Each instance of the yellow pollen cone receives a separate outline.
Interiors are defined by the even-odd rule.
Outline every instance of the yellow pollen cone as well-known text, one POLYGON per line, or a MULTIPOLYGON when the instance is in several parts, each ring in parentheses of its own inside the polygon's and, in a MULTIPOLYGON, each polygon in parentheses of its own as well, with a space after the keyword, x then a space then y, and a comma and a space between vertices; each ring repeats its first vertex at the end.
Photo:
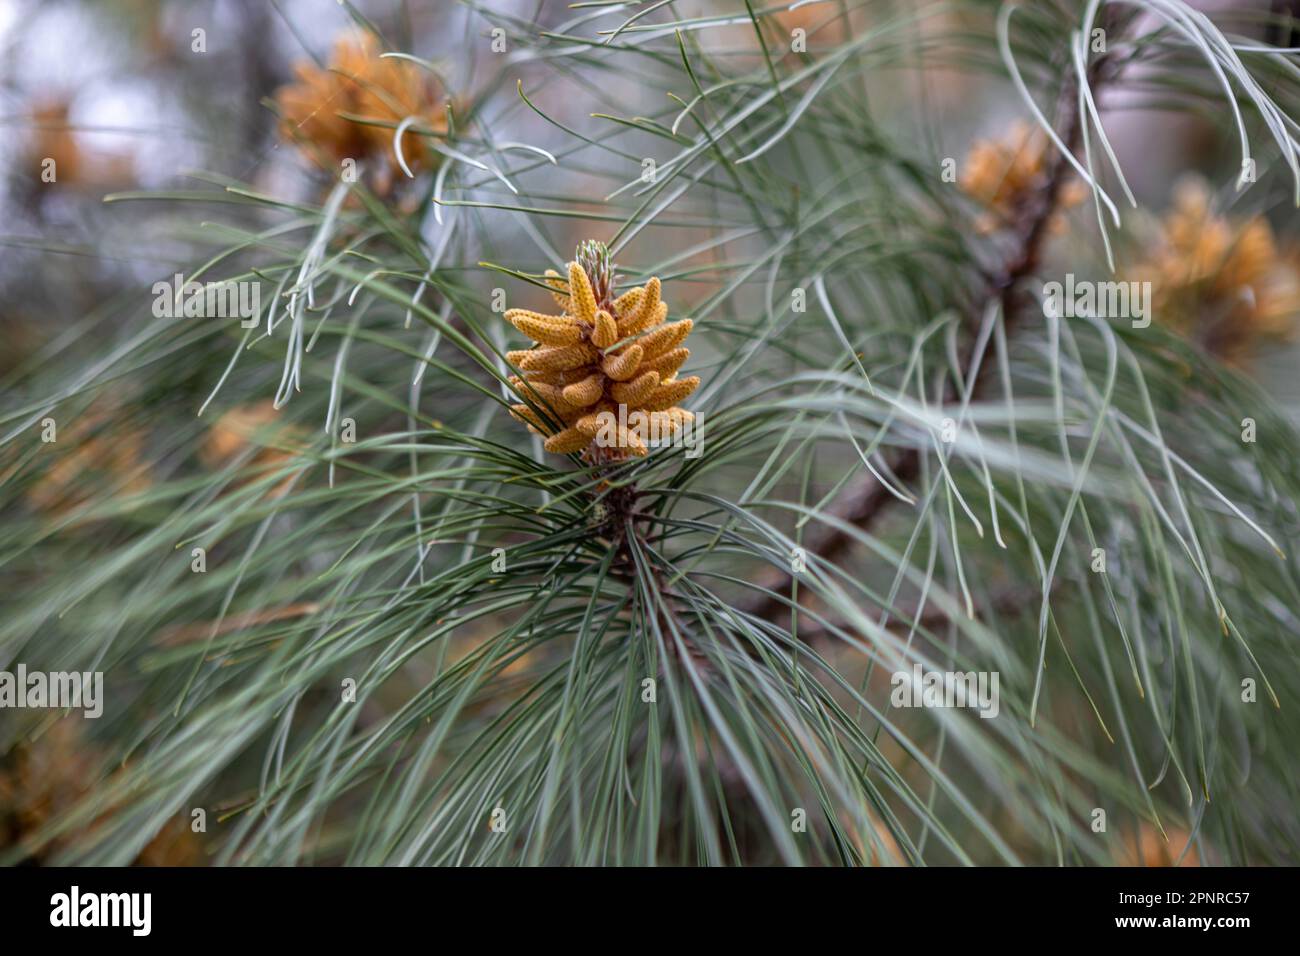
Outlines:
POLYGON ((613 356, 607 356, 602 364, 602 369, 607 376, 616 381, 625 381, 631 379, 635 374, 644 354, 642 346, 638 344, 632 344, 613 356))
POLYGON ((616 316, 627 317, 636 310, 645 293, 643 288, 637 287, 618 297, 614 302, 614 312, 616 316))
POLYGON ((516 404, 511 406, 511 415, 518 420, 530 426, 533 430, 540 431, 546 430, 546 426, 532 409, 523 404, 516 404))
POLYGON ((616 296, 617 274, 606 249, 596 242, 583 242, 574 261, 567 264, 568 279, 551 269, 542 278, 564 314, 555 315, 523 309, 510 309, 504 317, 536 343, 532 348, 507 352, 507 358, 523 373, 508 380, 525 404, 511 406, 511 415, 544 436, 547 452, 566 454, 581 452, 588 463, 600 463, 647 455, 649 450, 642 428, 649 423, 655 435, 670 435, 692 419, 691 413, 675 405, 698 388, 699 377, 674 378, 691 353, 681 345, 695 324, 689 318, 665 325, 670 308, 661 298, 661 282, 655 277, 616 296), (607 414, 621 420, 625 411, 628 417, 621 427, 610 428, 607 414), (634 334, 640 339, 620 346, 620 342, 634 334))
POLYGON ((659 374, 654 371, 648 371, 627 383, 619 383, 612 386, 610 390, 610 395, 616 402, 626 405, 630 408, 638 407, 658 386, 660 381, 659 374))
POLYGON ((587 407, 599 400, 603 393, 604 380, 602 374, 596 373, 580 382, 566 386, 562 392, 562 396, 565 401, 576 407, 587 407))
POLYGON ((666 352, 652 359, 642 361, 641 370, 653 370, 659 373, 661 381, 672 377, 690 355, 689 349, 683 348, 677 348, 666 352))
POLYGON ((567 454, 579 451, 586 447, 591 440, 589 436, 575 427, 569 427, 546 439, 544 443, 545 450, 552 453, 567 454))
POLYGON ((632 315, 620 322, 619 327, 620 337, 625 337, 654 327, 664 321, 667 315, 668 308, 666 303, 659 302, 653 306, 645 309, 639 309, 632 315))
POLYGON ((590 326, 595 324, 597 307, 594 293, 586 273, 576 261, 569 264, 570 297, 572 302, 572 313, 575 318, 590 326))
POLYGON ((576 344, 582 340, 582 330, 566 318, 550 316, 539 313, 516 309, 507 311, 505 318, 522 332, 538 342, 546 345, 561 346, 576 344))
POLYGON ((597 314, 596 323, 591 335, 592 344, 599 348, 604 349, 613 345, 619 338, 617 324, 611 315, 605 310, 600 310, 597 314))
POLYGON ((651 394, 642 406, 648 411, 654 411, 665 410, 691 394, 700 383, 699 377, 692 376, 685 379, 675 380, 661 384, 651 394))
POLYGON ((597 359, 598 351, 582 342, 576 345, 530 350, 519 353, 508 353, 508 358, 515 355, 520 356, 516 362, 519 368, 528 371, 561 371, 580 367, 597 359))
POLYGON ((561 310, 567 314, 570 310, 571 302, 564 279, 551 268, 545 271, 545 279, 547 284, 551 289, 551 294, 554 300, 561 310))
POLYGON ((683 341, 693 328, 693 321, 689 319, 685 319, 665 325, 647 334, 636 343, 643 349, 643 356, 647 359, 653 359, 666 352, 675 348, 683 341))

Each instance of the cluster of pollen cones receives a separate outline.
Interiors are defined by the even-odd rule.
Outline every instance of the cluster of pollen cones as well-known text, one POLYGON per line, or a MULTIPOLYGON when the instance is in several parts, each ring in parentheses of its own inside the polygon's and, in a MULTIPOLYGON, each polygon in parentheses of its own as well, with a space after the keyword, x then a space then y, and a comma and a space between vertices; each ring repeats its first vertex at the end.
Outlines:
POLYGON ((695 390, 700 380, 695 376, 677 379, 676 373, 691 353, 682 344, 694 324, 689 318, 666 324, 667 306, 660 298, 660 281, 656 278, 613 298, 613 274, 604 248, 592 244, 568 265, 568 280, 549 270, 546 277, 563 314, 551 315, 520 309, 508 310, 505 319, 538 344, 532 349, 508 352, 509 361, 523 371, 523 377, 511 377, 511 384, 530 404, 512 405, 512 415, 546 437, 545 450, 562 454, 582 452, 589 462, 615 461, 647 454, 649 441, 670 437, 694 416, 676 405, 695 390))

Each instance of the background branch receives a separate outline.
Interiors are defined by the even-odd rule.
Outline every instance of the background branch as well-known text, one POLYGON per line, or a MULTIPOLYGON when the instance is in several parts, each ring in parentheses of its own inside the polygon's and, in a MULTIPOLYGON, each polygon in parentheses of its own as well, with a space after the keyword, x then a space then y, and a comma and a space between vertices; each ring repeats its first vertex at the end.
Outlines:
MULTIPOLYGON (((1053 219, 1059 210, 1061 195, 1073 169, 1067 157, 1058 151, 1052 156, 1043 185, 1024 203, 1011 229, 1017 241, 1001 269, 991 276, 966 315, 967 345, 960 364, 967 369, 973 362, 978 321, 990 304, 999 303, 1009 336, 1025 314, 1027 299, 1019 283, 1035 273, 1041 261, 1053 219)), ((869 530, 898 498, 868 472, 848 491, 834 513, 839 520, 861 530, 869 530)), ((773 567, 759 586, 769 593, 760 593, 741 608, 747 613, 774 622, 786 612, 793 614, 798 603, 784 596, 793 583, 792 574, 773 567)), ((1081 142, 1084 118, 1079 111, 1077 80, 1069 73, 1058 100, 1056 130, 1073 153, 1081 142)), ((1100 104, 1101 91, 1122 72, 1112 46, 1117 38, 1113 14, 1105 22, 1106 35, 1111 38, 1112 51, 1095 58, 1088 70, 1089 85, 1100 104)), ((854 536, 839 527, 829 527, 805 549, 819 560, 834 565, 852 546, 854 536)), ((917 447, 896 452, 888 467, 900 485, 910 482, 920 475, 921 453, 917 447)), ((971 387, 972 401, 980 396, 989 364, 980 364, 971 387)), ((943 403, 959 400, 956 383, 949 379, 943 403)))

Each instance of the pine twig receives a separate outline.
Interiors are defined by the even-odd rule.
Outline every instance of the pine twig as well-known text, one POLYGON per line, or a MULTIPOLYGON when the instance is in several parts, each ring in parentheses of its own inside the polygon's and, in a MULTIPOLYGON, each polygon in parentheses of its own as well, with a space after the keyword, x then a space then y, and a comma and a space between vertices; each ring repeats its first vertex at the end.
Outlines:
MULTIPOLYGON (((1038 270, 1053 218, 1058 211, 1062 191, 1073 169, 1067 157, 1059 152, 1052 159, 1044 185, 1019 211, 1011 232, 1017 237, 1012 251, 999 271, 989 277, 966 319, 970 341, 962 357, 961 367, 969 369, 974 357, 974 327, 989 305, 999 303, 1009 336, 1026 310, 1021 282, 1038 270)), ((844 504, 833 512, 839 521, 865 532, 899 499, 868 473, 846 495, 844 504)), ((775 622, 784 612, 797 613, 797 602, 783 596, 793 581, 791 573, 778 570, 759 585, 766 590, 741 609, 748 615, 775 622)), ((1080 145, 1085 118, 1079 112, 1077 82, 1071 73, 1058 99, 1057 133, 1073 154, 1080 145)), ((854 537, 841 527, 830 527, 807 550, 821 561, 832 564, 851 547, 854 537)), ((1110 52, 1095 59, 1088 68, 1088 82, 1095 95, 1120 74, 1120 64, 1110 52)), ((898 483, 906 484, 919 476, 922 460, 918 447, 899 451, 888 464, 898 483)), ((980 396, 988 363, 981 364, 970 387, 972 400, 980 396)), ((944 404, 958 399, 956 385, 950 381, 945 392, 944 404)))

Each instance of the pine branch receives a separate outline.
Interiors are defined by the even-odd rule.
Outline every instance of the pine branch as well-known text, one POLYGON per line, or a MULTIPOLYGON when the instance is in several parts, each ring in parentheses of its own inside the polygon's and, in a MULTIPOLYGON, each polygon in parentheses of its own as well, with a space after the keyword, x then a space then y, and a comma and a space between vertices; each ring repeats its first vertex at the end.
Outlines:
MULTIPOLYGON (((1055 153, 1042 188, 1022 205, 1011 231, 1016 237, 1013 249, 1000 270, 990 276, 966 316, 967 345, 960 366, 968 369, 973 363, 978 322, 990 305, 999 304, 1009 337, 1026 313, 1027 300, 1020 283, 1037 272, 1054 217, 1059 210, 1061 194, 1073 168, 1065 154, 1055 153)), ((848 492, 834 514, 839 521, 866 532, 899 500, 869 472, 848 492)), ((795 614, 798 603, 781 595, 789 590, 794 578, 789 572, 777 570, 759 585, 766 591, 741 608, 745 613, 774 623, 787 610, 795 614)), ((1056 131, 1072 154, 1079 148, 1085 119, 1079 110, 1077 81, 1071 72, 1058 98, 1056 131)), ((1100 106, 1100 93, 1120 75, 1123 66, 1112 51, 1118 32, 1113 15, 1104 25, 1112 41, 1112 50, 1094 60, 1088 68, 1088 84, 1100 106)), ((841 527, 830 527, 805 550, 832 565, 852 546, 854 536, 841 527)), ((904 485, 919 476, 922 459, 918 447, 899 451, 888 464, 896 481, 904 485)), ((981 396, 989 363, 981 363, 969 388, 972 401, 981 396)), ((957 385, 950 378, 943 403, 959 400, 957 385)))

